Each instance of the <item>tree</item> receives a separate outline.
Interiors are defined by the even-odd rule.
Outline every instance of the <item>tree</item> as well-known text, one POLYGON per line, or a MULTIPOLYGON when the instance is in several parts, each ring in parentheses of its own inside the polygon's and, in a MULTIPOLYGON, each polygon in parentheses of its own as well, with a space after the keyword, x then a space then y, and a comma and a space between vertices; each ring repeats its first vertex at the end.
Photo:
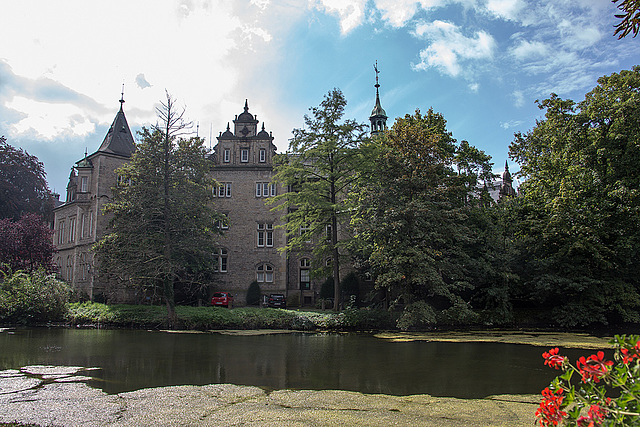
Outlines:
POLYGON ((640 30, 640 0, 612 0, 613 3, 618 3, 617 8, 625 13, 621 14, 616 14, 615 17, 623 20, 615 25, 614 35, 618 35, 618 39, 622 39, 632 32, 634 38, 637 36, 640 30))
POLYGON ((110 224, 112 230, 95 247, 101 273, 117 282, 148 286, 160 292, 166 303, 169 321, 172 326, 175 321, 175 288, 176 284, 202 285, 211 280, 214 262, 213 258, 216 247, 217 222, 223 218, 214 211, 212 190, 215 183, 210 176, 211 163, 207 158, 202 139, 195 137, 183 138, 189 127, 183 120, 184 111, 178 112, 174 100, 167 93, 167 100, 157 110, 160 122, 150 129, 143 128, 140 134, 140 141, 130 163, 118 169, 119 183, 113 190, 113 200, 105 206, 105 212, 113 214, 110 224))
POLYGON ((472 261, 468 248, 474 238, 474 230, 468 221, 471 211, 479 205, 479 181, 492 179, 490 157, 465 142, 458 144, 447 129, 444 117, 430 109, 425 116, 417 110, 414 115, 398 118, 390 130, 372 141, 371 147, 365 147, 373 152, 372 163, 360 170, 359 179, 352 196, 354 213, 353 224, 361 257, 374 275, 377 288, 383 290, 397 301, 406 304, 405 315, 412 318, 406 326, 432 323, 437 318, 462 320, 473 315, 468 308, 468 294, 473 288, 472 261))
POLYGON ((346 196, 356 177, 354 171, 360 159, 359 145, 365 138, 366 125, 360 124, 353 120, 342 120, 347 101, 339 89, 334 89, 326 95, 320 106, 311 108, 312 116, 304 115, 305 127, 301 129, 294 129, 288 152, 278 157, 276 161, 274 181, 288 186, 291 190, 282 195, 276 196, 272 202, 276 203, 281 202, 275 209, 286 210, 284 217, 288 239, 286 247, 288 251, 308 248, 310 240, 314 242, 313 250, 316 275, 322 271, 327 257, 331 259, 331 275, 334 280, 334 311, 340 308, 340 252, 349 218, 346 202, 346 196))
POLYGON ((525 134, 517 133, 510 147, 510 156, 521 165, 520 175, 525 178, 519 203, 515 204, 517 242, 521 248, 523 286, 531 301, 554 312, 554 321, 568 326, 639 320, 637 309, 640 304, 640 270, 636 261, 640 255, 640 146, 640 67, 599 78, 598 85, 579 103, 562 99, 553 94, 538 105, 546 111, 544 119, 538 121, 534 129, 525 134))
POLYGON ((40 216, 32 213, 23 215, 17 222, 9 218, 0 219, 0 270, 5 272, 22 270, 32 272, 39 269, 44 269, 48 274, 57 270, 52 258, 55 248, 52 242, 53 232, 40 216))
POLYGON ((53 218, 53 199, 48 187, 43 163, 39 161, 37 157, 30 155, 22 149, 17 149, 6 143, 6 139, 3 135, 0 139, 0 218, 9 218, 17 220, 25 213, 35 213, 43 216, 49 223, 53 218))

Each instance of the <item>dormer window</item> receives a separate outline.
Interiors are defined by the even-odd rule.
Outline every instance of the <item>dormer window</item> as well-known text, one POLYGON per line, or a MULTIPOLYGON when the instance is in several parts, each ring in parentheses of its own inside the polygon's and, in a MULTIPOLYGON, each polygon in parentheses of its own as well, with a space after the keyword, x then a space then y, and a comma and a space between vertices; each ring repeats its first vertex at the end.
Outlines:
POLYGON ((230 161, 230 149, 226 148, 227 149, 224 149, 223 159, 224 163, 229 163, 230 161))
POLYGON ((81 176, 81 192, 86 193, 88 190, 88 178, 87 176, 83 176, 82 178, 81 176))
POLYGON ((247 148, 242 148, 241 151, 241 162, 245 163, 249 161, 249 149, 247 148))
POLYGON ((266 150, 264 149, 260 149, 259 154, 259 161, 262 163, 266 162, 266 150))

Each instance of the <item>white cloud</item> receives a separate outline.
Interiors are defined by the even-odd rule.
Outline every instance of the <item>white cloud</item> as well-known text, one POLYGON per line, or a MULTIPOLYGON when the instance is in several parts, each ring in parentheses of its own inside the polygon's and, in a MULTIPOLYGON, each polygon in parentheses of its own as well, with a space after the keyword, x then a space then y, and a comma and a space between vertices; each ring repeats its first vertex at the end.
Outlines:
POLYGON ((491 59, 496 46, 494 39, 491 35, 483 31, 476 32, 473 37, 465 37, 458 26, 449 22, 435 21, 431 23, 422 23, 418 24, 414 33, 418 37, 430 40, 431 44, 420 52, 420 62, 413 67, 417 69, 425 70, 430 67, 434 67, 447 74, 455 77, 461 73, 462 67, 460 63, 469 60, 491 59))
MULTIPOLYGON (((226 97, 234 96, 235 85, 252 71, 240 65, 242 55, 230 55, 238 49, 247 47, 246 40, 256 49, 270 42, 272 38, 268 30, 255 23, 255 19, 240 19, 230 2, 197 0, 165 2, 146 0, 131 2, 120 0, 99 3, 80 0, 68 0, 63 7, 53 2, 27 0, 3 5, 3 24, 0 28, 0 52, 15 76, 14 83, 40 87, 45 79, 67 89, 67 93, 83 94, 85 104, 95 103, 78 116, 76 108, 53 106, 50 91, 28 92, 18 87, 1 100, 14 111, 29 117, 3 124, 13 133, 37 133, 51 138, 69 131, 83 136, 92 124, 109 124, 117 110, 122 82, 126 87, 127 115, 130 123, 149 123, 155 121, 154 105, 163 98, 165 88, 187 107, 187 115, 195 120, 213 117, 226 97), (47 105, 51 111, 45 112, 47 105)), ((267 1, 254 1, 253 11, 267 1)), ((67 101, 78 107, 80 101, 67 101)))
POLYGON ((524 106, 525 102, 524 93, 520 90, 516 90, 514 91, 513 91, 512 95, 514 99, 514 103, 516 107, 520 107, 524 106))
POLYGON ((468 85, 469 88, 472 92, 477 93, 479 91, 479 87, 480 87, 479 83, 475 82, 468 85))
POLYGON ((489 0, 486 4, 486 9, 493 15, 499 18, 510 20, 515 20, 519 13, 525 6, 522 0, 489 0))
POLYGON ((507 130, 512 128, 516 128, 520 126, 524 122, 520 120, 511 120, 513 121, 505 122, 500 122, 500 127, 507 130))
POLYGON ((337 16, 340 21, 341 33, 344 35, 359 26, 364 21, 364 13, 366 4, 366 0, 318 0, 314 6, 320 10, 324 10, 328 13, 337 16))
POLYGON ((511 54, 517 59, 521 61, 533 58, 537 59, 544 56, 548 55, 548 47, 544 42, 536 41, 530 42, 522 39, 518 45, 510 49, 511 54))

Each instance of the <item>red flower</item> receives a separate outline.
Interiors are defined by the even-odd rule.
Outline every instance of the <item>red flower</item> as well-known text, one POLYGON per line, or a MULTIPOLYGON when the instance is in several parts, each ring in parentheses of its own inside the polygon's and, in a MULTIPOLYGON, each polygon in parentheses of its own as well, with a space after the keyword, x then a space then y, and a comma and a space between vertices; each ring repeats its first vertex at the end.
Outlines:
POLYGON ((606 415, 607 410, 598 405, 591 405, 586 416, 579 417, 577 420, 577 427, 593 427, 600 426, 606 415))
POLYGON ((558 355, 559 350, 556 346, 556 348, 549 350, 549 352, 544 352, 542 355, 545 360, 544 364, 557 369, 561 369, 564 365, 567 360, 565 356, 558 355))
POLYGON ((627 364, 635 359, 639 359, 640 361, 640 341, 638 341, 632 349, 623 348, 620 350, 623 356, 623 364, 627 364))
POLYGON ((592 355, 585 359, 584 357, 580 357, 577 363, 577 367, 582 377, 582 381, 585 382, 589 380, 592 380, 597 383, 602 377, 606 376, 611 366, 613 366, 613 361, 604 361, 604 353, 600 350, 596 355, 592 355))
POLYGON ((561 410, 562 403, 564 399, 563 390, 559 389, 554 392, 547 387, 542 392, 543 398, 538 409, 535 414, 538 419, 541 426, 557 426, 560 421, 562 421, 563 417, 567 415, 567 413, 561 410))

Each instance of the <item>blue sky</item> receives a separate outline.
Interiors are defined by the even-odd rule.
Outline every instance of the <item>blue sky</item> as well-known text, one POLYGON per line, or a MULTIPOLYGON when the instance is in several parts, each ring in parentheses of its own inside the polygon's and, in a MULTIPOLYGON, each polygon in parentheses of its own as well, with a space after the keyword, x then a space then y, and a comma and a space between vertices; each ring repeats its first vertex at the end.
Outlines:
POLYGON ((199 135, 213 140, 241 110, 247 98, 250 109, 273 135, 280 152, 286 150, 292 129, 301 126, 309 107, 318 105, 326 93, 334 87, 342 89, 348 101, 346 117, 366 122, 375 102, 374 62, 379 62, 382 105, 391 119, 431 107, 444 115, 455 138, 468 141, 493 156, 495 173, 501 173, 514 132, 530 130, 542 113, 534 102, 553 93, 578 101, 597 84, 597 78, 640 63, 640 40, 630 38, 618 40, 613 36, 616 8, 609 0, 249 0, 100 1, 68 0, 62 2, 24 0, 1 5, 3 24, 0 28, 0 132, 12 145, 21 147, 43 160, 50 187, 63 194, 72 164, 98 148, 119 106, 121 87, 125 85, 125 112, 133 130, 155 122, 155 109, 167 89, 186 109, 186 116, 199 125, 199 135))

